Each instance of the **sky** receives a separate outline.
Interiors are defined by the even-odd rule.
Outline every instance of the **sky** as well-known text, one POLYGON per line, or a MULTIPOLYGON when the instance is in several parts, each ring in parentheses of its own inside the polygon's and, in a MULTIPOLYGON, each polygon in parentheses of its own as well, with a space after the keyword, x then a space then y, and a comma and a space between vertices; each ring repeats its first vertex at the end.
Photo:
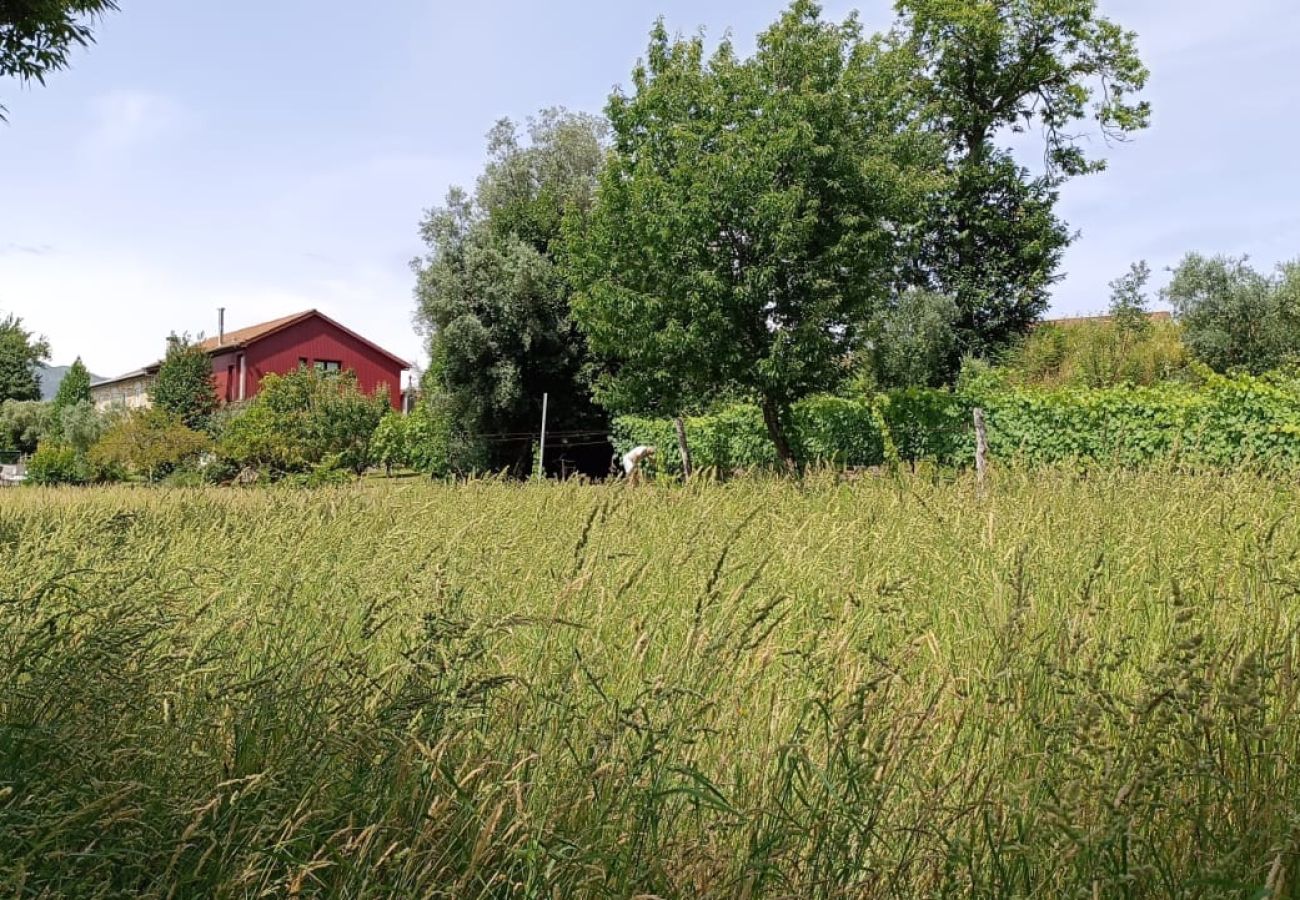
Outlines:
MULTIPOLYGON (((600 112, 612 88, 626 82, 660 14, 674 31, 732 34, 743 50, 785 4, 779 0, 551 0, 480 0, 476 3, 394 0, 365 4, 335 0, 121 0, 122 11, 102 21, 94 47, 75 53, 72 68, 31 89, 0 80, 10 122, 0 125, 0 314, 15 313, 51 343, 56 365, 81 356, 94 374, 111 377, 159 358, 169 332, 215 333, 218 306, 230 330, 308 308, 317 308, 407 359, 423 362, 422 340, 414 328, 411 259, 423 252, 417 229, 424 210, 441 203, 450 185, 471 186, 483 162, 485 132, 502 116, 520 121, 548 106, 600 112)), ((1288 0, 1099 0, 1104 13, 1139 34, 1139 48, 1151 71, 1152 127, 1124 145, 1093 144, 1111 160, 1108 172, 1069 183, 1058 210, 1078 235, 1053 298, 1053 314, 1074 315, 1105 310, 1109 283, 1137 259, 1148 259, 1160 281, 1185 252, 1248 254, 1263 268, 1300 255, 1300 2, 1288 0)), ((894 18, 887 0, 851 4, 829 0, 825 11, 838 19, 856 7, 867 26, 883 29, 894 18)))

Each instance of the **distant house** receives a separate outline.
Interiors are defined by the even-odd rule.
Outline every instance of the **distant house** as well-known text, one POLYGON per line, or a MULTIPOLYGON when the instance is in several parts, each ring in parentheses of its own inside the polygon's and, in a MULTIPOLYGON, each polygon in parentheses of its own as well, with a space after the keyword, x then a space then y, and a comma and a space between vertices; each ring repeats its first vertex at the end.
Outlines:
MULTIPOLYGON (((362 391, 370 395, 386 389, 392 408, 400 411, 402 400, 401 373, 410 368, 410 364, 316 310, 310 310, 230 332, 219 329, 219 334, 198 344, 212 359, 213 373, 218 398, 227 404, 253 398, 259 391, 262 379, 269 374, 287 374, 305 366, 328 372, 353 371, 362 391)), ((155 362, 141 369, 91 385, 92 399, 99 410, 118 405, 134 408, 149 406, 149 390, 162 362, 155 362)))

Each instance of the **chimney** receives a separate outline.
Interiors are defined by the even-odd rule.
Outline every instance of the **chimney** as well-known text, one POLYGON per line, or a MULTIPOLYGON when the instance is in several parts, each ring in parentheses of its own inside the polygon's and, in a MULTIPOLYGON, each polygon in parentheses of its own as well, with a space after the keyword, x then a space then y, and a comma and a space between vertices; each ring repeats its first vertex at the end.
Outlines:
POLYGON ((224 343, 224 321, 225 307, 218 308, 218 346, 222 346, 224 343))

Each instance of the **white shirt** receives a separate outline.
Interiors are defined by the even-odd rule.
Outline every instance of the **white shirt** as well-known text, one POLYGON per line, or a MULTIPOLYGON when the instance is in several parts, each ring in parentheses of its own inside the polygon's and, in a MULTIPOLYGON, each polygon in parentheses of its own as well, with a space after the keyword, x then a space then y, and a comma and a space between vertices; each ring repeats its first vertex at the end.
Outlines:
POLYGON ((651 452, 653 448, 644 445, 640 445, 632 449, 622 457, 622 464, 625 474, 630 476, 637 466, 641 459, 651 452))

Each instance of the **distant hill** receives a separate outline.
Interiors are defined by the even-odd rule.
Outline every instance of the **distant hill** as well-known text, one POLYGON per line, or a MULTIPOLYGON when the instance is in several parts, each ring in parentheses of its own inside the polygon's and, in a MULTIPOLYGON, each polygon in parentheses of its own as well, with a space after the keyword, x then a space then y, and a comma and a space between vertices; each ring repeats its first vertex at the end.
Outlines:
MULTIPOLYGON (((71 366, 41 366, 39 370, 42 399, 46 401, 53 400, 63 379, 71 366)), ((92 373, 90 379, 92 384, 103 379, 92 373)))

